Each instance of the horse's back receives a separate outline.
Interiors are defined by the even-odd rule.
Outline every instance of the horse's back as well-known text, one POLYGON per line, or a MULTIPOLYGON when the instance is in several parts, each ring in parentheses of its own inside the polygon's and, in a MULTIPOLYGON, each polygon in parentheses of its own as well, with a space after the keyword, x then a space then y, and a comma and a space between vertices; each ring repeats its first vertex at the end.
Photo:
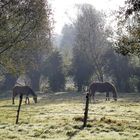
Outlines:
POLYGON ((90 87, 90 90, 94 91, 95 93, 95 91, 100 92, 108 92, 113 90, 114 88, 114 87, 111 83, 107 82, 94 82, 90 85, 89 89, 90 87))
POLYGON ((30 87, 28 86, 15 86, 13 89, 13 94, 28 94, 32 91, 30 87))
POLYGON ((113 84, 108 82, 105 82, 104 84, 106 88, 107 86, 107 89, 111 90, 115 88, 113 84))

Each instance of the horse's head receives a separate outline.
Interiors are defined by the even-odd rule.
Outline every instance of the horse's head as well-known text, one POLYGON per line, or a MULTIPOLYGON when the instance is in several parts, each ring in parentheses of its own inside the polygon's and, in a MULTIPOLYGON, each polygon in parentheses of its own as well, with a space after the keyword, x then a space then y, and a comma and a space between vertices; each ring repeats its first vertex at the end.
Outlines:
POLYGON ((37 96, 33 96, 33 99, 36 104, 37 102, 37 96))

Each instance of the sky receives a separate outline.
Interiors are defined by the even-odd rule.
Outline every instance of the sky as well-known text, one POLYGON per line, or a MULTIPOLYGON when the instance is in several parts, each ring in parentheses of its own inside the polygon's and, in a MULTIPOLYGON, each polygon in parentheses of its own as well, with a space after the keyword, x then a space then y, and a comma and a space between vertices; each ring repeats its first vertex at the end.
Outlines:
POLYGON ((112 10, 118 9, 118 7, 124 4, 124 0, 49 0, 50 3, 53 10, 53 15, 55 23, 54 26, 54 33, 61 34, 61 31, 64 25, 64 24, 72 22, 72 21, 76 16, 76 6, 74 5, 78 4, 82 4, 87 3, 92 5, 98 10, 102 10, 106 12, 108 12, 112 10))

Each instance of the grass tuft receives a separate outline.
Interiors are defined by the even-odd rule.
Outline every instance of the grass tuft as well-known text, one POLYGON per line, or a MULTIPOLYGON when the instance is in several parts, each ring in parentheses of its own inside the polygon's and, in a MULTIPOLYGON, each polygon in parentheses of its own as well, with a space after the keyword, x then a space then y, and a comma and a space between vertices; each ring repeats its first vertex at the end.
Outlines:
POLYGON ((11 139, 18 140, 26 140, 24 139, 31 140, 35 139, 42 140, 40 139, 57 140, 92 140, 96 139, 103 140, 140 140, 140 110, 139 112, 140 106, 140 102, 135 101, 135 99, 140 100, 140 97, 135 94, 138 97, 134 97, 134 94, 126 95, 127 94, 122 94, 120 99, 116 102, 110 102, 104 101, 104 96, 97 96, 98 102, 94 104, 89 104, 89 111, 87 125, 84 129, 82 128, 83 124, 83 118, 85 106, 84 95, 80 93, 72 93, 62 92, 55 94, 47 94, 47 97, 43 95, 43 98, 39 97, 39 102, 36 104, 32 104, 28 105, 22 104, 19 119, 19 124, 15 126, 16 115, 18 100, 16 100, 16 105, 11 105, 11 100, 6 99, 0 100, 0 140, 7 140, 11 139))

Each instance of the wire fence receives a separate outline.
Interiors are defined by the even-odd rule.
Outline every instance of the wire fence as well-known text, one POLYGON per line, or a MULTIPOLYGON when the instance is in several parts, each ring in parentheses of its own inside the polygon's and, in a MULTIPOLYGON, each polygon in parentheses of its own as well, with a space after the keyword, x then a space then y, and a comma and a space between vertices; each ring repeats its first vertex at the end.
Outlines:
MULTIPOLYGON (((84 115, 85 107, 85 103, 83 100, 82 102, 78 102, 78 103, 82 103, 83 107, 83 111, 78 111, 77 109, 77 112, 65 111, 60 111, 62 112, 56 111, 45 111, 42 113, 41 111, 41 113, 36 110, 31 110, 28 108, 24 106, 25 107, 21 109, 21 112, 26 113, 24 114, 30 115, 31 113, 35 113, 37 115, 52 115, 67 116, 71 115, 72 116, 77 116, 75 115, 79 116, 79 114, 82 118, 84 115)), ((138 120, 140 120, 140 114, 127 114, 127 112, 123 112, 122 114, 114 114, 116 113, 115 110, 112 114, 107 112, 103 113, 99 113, 93 112, 89 110, 88 114, 89 118, 91 116, 109 117, 122 118, 132 118, 138 120)), ((16 114, 17 110, 17 107, 19 106, 8 105, 4 105, 6 106, 0 106, 0 111, 5 111, 3 112, 7 113, 5 112, 10 113, 12 112, 16 114), (12 107, 13 109, 10 108, 12 107)), ((0 114, 1 116, 4 114, 0 114)))
MULTIPOLYGON (((35 113, 37 115, 53 115, 57 116, 55 115, 62 116, 70 116, 68 115, 73 116, 77 116, 75 115, 79 116, 79 114, 82 118, 84 115, 84 109, 83 112, 69 112, 67 111, 63 112, 65 111, 60 112, 54 111, 46 111, 42 113, 38 113, 38 112, 34 110, 29 110, 25 109, 23 110, 22 108, 21 112, 23 113, 27 113, 27 115, 32 114, 30 113, 35 113)), ((88 114, 89 118, 91 116, 98 116, 105 117, 103 116, 108 117, 112 117, 119 118, 117 117, 122 118, 134 118, 132 119, 140 120, 140 114, 137 114, 137 116, 127 115, 123 113, 124 114, 111 114, 105 113, 107 114, 103 113, 89 112, 88 114)), ((17 110, 14 109, 14 110, 9 109, 5 111, 4 109, 5 112, 15 112, 16 115, 17 110)), ((3 115, 2 113, 1 115, 3 115)))

